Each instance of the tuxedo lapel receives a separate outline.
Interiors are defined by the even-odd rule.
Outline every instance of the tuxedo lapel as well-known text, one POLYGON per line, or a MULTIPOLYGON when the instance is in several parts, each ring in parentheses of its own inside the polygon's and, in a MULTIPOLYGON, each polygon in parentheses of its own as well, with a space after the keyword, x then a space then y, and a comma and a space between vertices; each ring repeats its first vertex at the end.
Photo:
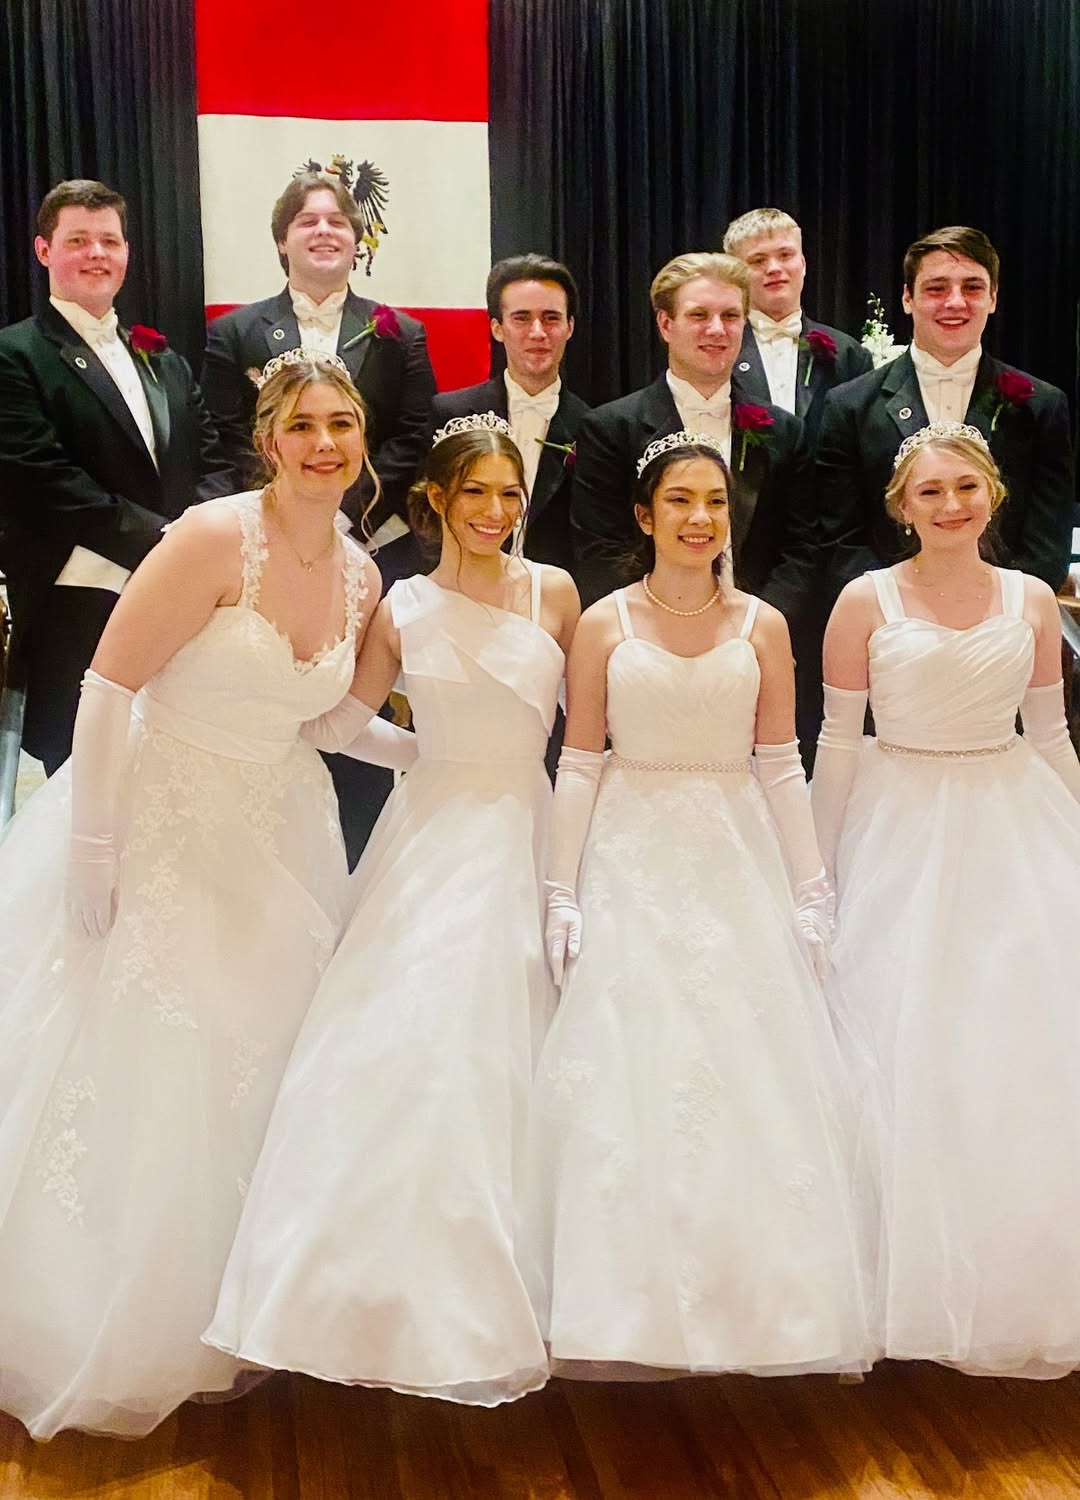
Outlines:
POLYGON ((264 340, 266 351, 265 362, 290 350, 299 348, 301 344, 299 329, 287 287, 276 299, 264 315, 264 340))
POLYGON ((738 563, 744 543, 752 525, 768 464, 766 449, 772 439, 770 428, 760 432, 760 442, 747 441, 744 449, 742 432, 736 424, 736 407, 745 404, 768 404, 748 400, 747 393, 741 382, 742 377, 733 373, 731 391, 732 409, 731 432, 731 461, 730 465, 732 488, 729 503, 732 555, 737 577, 738 563))
POLYGON ((160 378, 155 378, 152 367, 148 368, 146 362, 131 348, 129 334, 124 330, 122 336, 130 352, 147 400, 155 442, 158 469, 162 468, 168 450, 171 434, 171 417, 167 395, 160 378))
POLYGON ((929 423, 914 366, 907 351, 888 364, 881 389, 887 411, 902 439, 921 429, 929 423))
MULTIPOLYGON (((683 425, 666 377, 665 373, 641 392, 638 419, 642 434, 641 450, 655 438, 679 431, 683 425)), ((638 453, 635 457, 635 462, 642 455, 638 453)))
POLYGON ((557 445, 570 444, 572 440, 565 422, 563 399, 560 395, 560 403, 550 421, 544 443, 550 445, 542 447, 530 502, 530 514, 533 519, 540 514, 559 488, 566 473, 567 453, 561 451, 557 445))
POLYGON ((983 352, 977 371, 965 418, 965 422, 976 427, 987 440, 988 446, 997 434, 993 426, 993 383, 998 369, 997 362, 983 352))
POLYGON ((769 404, 772 398, 759 348, 751 326, 748 320, 745 325, 741 349, 733 374, 733 380, 738 380, 743 400, 756 404, 769 404))
POLYGON ((354 384, 358 382, 360 374, 370 354, 377 335, 364 331, 374 312, 375 304, 368 299, 361 299, 350 291, 343 308, 338 341, 337 352, 347 365, 354 384))
POLYGON ((795 393, 795 414, 801 418, 805 417, 811 406, 824 379, 824 374, 820 366, 821 361, 815 360, 806 338, 807 332, 817 326, 803 315, 801 335, 798 348, 795 393))
POLYGON ((153 461, 145 441, 131 412, 119 389, 105 367, 90 348, 75 332, 59 314, 42 313, 37 322, 47 337, 58 346, 60 356, 67 369, 89 390, 112 417, 130 441, 152 467, 153 461))

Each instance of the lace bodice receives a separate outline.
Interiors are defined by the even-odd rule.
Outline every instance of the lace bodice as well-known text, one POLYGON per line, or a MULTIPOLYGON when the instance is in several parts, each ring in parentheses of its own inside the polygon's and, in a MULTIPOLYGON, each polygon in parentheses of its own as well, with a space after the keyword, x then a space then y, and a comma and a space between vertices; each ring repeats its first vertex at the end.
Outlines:
POLYGON ((623 589, 614 595, 624 636, 610 655, 607 672, 607 718, 613 749, 622 758, 652 763, 717 765, 749 757, 753 749, 760 675, 756 653, 749 639, 757 611, 758 599, 751 599, 739 635, 695 657, 681 657, 634 635, 623 589))
POLYGON ((258 610, 260 579, 268 549, 261 514, 261 492, 249 492, 205 503, 233 510, 240 522, 243 587, 237 605, 217 608, 204 627, 173 656, 135 698, 135 712, 143 721, 197 747, 233 758, 271 763, 284 759, 295 742, 300 724, 334 707, 347 693, 355 668, 355 639, 367 590, 360 550, 344 537, 345 621, 341 638, 308 661, 297 661, 288 640, 258 610))
POLYGON ((885 622, 872 633, 869 644, 870 697, 878 739, 897 746, 924 749, 979 749, 1004 744, 1014 735, 1016 712, 1030 680, 1034 661, 1034 632, 1024 617, 1024 575, 1014 570, 999 570, 1003 611, 963 631, 905 615, 894 575, 888 568, 871 574, 885 622))
POLYGON ((482 761, 532 760, 544 754, 554 719, 557 696, 565 665, 563 653, 551 635, 539 625, 541 571, 528 563, 532 578, 531 618, 482 604, 419 576, 395 583, 388 595, 394 623, 399 632, 405 687, 413 713, 421 759, 473 762, 482 761))

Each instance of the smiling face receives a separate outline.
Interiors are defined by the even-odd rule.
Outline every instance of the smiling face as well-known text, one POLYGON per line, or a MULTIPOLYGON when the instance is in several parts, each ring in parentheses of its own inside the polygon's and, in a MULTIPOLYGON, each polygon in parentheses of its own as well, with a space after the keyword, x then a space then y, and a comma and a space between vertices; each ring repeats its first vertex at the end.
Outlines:
POLYGON ((653 539, 657 559, 683 567, 698 567, 707 572, 726 544, 729 533, 728 489, 725 474, 719 463, 709 458, 696 456, 673 461, 665 468, 652 493, 651 504, 635 506, 638 526, 653 539))
POLYGON ((669 367, 674 375, 687 381, 707 397, 728 381, 741 344, 744 326, 743 295, 741 287, 700 275, 680 286, 675 294, 673 315, 661 310, 656 315, 659 332, 668 347, 669 367))
POLYGON ((461 553, 479 557, 491 556, 499 552, 524 511, 524 492, 518 467, 510 457, 503 453, 491 452, 477 457, 469 466, 449 498, 435 485, 429 486, 429 502, 441 519, 444 543, 451 537, 461 553))
POLYGON ((940 553, 975 547, 988 524, 993 506, 990 484, 980 465, 965 453, 929 441, 915 453, 907 473, 897 509, 902 524, 910 525, 917 534, 922 551, 940 553))
POLYGON ((39 235, 34 241, 37 258, 49 271, 50 293, 58 299, 76 303, 94 316, 101 317, 108 312, 124 280, 128 263, 129 249, 116 208, 91 209, 68 205, 61 209, 50 240, 39 235))
POLYGON ((325 293, 346 286, 356 250, 353 227, 330 188, 312 188, 306 195, 300 209, 289 223, 283 239, 278 242, 278 251, 287 257, 290 281, 298 287, 325 293))
POLYGON ((988 317, 996 308, 996 290, 991 287, 989 272, 974 260, 942 249, 925 255, 920 263, 912 286, 903 291, 903 306, 913 319, 913 338, 918 347, 948 366, 977 346, 981 341, 988 317))
POLYGON ((501 294, 501 317, 490 322, 492 336, 505 347, 509 374, 519 384, 535 393, 551 384, 557 377, 567 342, 573 333, 574 323, 567 313, 567 294, 563 287, 554 282, 530 280, 507 283, 501 294))
POLYGON ((304 385, 295 403, 282 412, 272 428, 265 450, 279 481, 283 481, 297 494, 320 500, 343 493, 359 476, 363 465, 365 449, 363 424, 359 413, 335 381, 315 379, 304 385))
POLYGON ((752 306, 774 320, 781 320, 799 309, 807 265, 801 249, 801 236, 797 230, 788 229, 749 238, 738 246, 738 255, 746 262, 750 272, 750 301, 752 306))

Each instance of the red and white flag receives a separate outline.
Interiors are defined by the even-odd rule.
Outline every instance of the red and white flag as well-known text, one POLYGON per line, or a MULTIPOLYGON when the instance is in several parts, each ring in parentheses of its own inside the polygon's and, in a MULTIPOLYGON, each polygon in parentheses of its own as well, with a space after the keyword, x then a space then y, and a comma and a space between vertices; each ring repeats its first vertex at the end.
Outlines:
POLYGON ((326 167, 338 155, 359 172, 365 163, 385 180, 384 230, 367 272, 365 247, 351 281, 354 291, 417 315, 426 326, 432 360, 440 390, 481 381, 488 376, 490 345, 482 294, 490 262, 487 102, 487 0, 413 0, 360 7, 346 0, 323 0, 317 11, 297 10, 295 0, 196 0, 196 43, 205 293, 208 317, 279 292, 283 277, 269 228, 272 206, 293 174, 313 160, 326 167))

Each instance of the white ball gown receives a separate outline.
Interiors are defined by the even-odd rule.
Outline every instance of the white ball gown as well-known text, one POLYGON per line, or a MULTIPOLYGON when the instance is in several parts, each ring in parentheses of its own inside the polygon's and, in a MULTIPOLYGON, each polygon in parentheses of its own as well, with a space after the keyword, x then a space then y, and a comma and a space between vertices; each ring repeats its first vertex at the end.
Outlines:
POLYGON ((344 918, 347 877, 332 785, 316 751, 296 738, 299 724, 339 703, 352 681, 363 578, 360 553, 347 542, 345 630, 341 642, 307 665, 295 662, 288 643, 256 609, 264 544, 257 493, 208 502, 235 510, 241 524, 245 584, 239 605, 218 610, 136 697, 119 814, 119 902, 115 925, 104 940, 70 937, 65 930, 63 891, 70 819, 70 777, 66 766, 30 800, 0 850, 0 1405, 42 1439, 67 1426, 139 1437, 193 1393, 226 1393, 238 1379, 238 1363, 201 1343, 281 1073, 344 918))
POLYGON ((865 744, 841 830, 837 861, 839 916, 829 997, 848 1041, 863 1100, 864 1147, 880 1181, 880 1204, 871 1227, 879 1249, 875 1328, 888 1356, 940 1360, 974 1373, 1054 1376, 1080 1364, 1080 1004, 1069 948, 1080 910, 1080 809, 1057 775, 1015 732, 1015 716, 1033 670, 1034 638, 1023 614, 1024 575, 1000 570, 1003 612, 962 631, 905 615, 892 571, 872 574, 885 622, 869 639, 870 692, 878 739, 865 744))
POLYGON ((614 752, 605 766, 578 879, 583 936, 538 1066, 530 1118, 529 1275, 553 1370, 573 1375, 618 1376, 738 1370, 770 1374, 867 1368, 869 1351, 849 1188, 851 1116, 823 995, 801 947, 781 845, 751 763, 760 673, 749 636, 758 602, 751 600, 740 636, 693 658, 680 657, 634 635, 622 594, 616 595, 624 636, 607 665, 608 726, 614 752))
POLYGON ((357 909, 316 997, 288 1068, 226 1272, 209 1340, 249 1361, 327 1378, 489 1406, 518 1396, 546 1381, 545 1352, 515 1257, 515 1216, 527 1102, 534 1055, 554 1001, 543 949, 540 875, 551 795, 543 761, 565 661, 555 640, 539 626, 540 570, 533 565, 532 619, 483 605, 420 576, 394 585, 388 596, 401 642, 403 672, 419 741, 419 759, 392 794, 352 880, 357 909))

